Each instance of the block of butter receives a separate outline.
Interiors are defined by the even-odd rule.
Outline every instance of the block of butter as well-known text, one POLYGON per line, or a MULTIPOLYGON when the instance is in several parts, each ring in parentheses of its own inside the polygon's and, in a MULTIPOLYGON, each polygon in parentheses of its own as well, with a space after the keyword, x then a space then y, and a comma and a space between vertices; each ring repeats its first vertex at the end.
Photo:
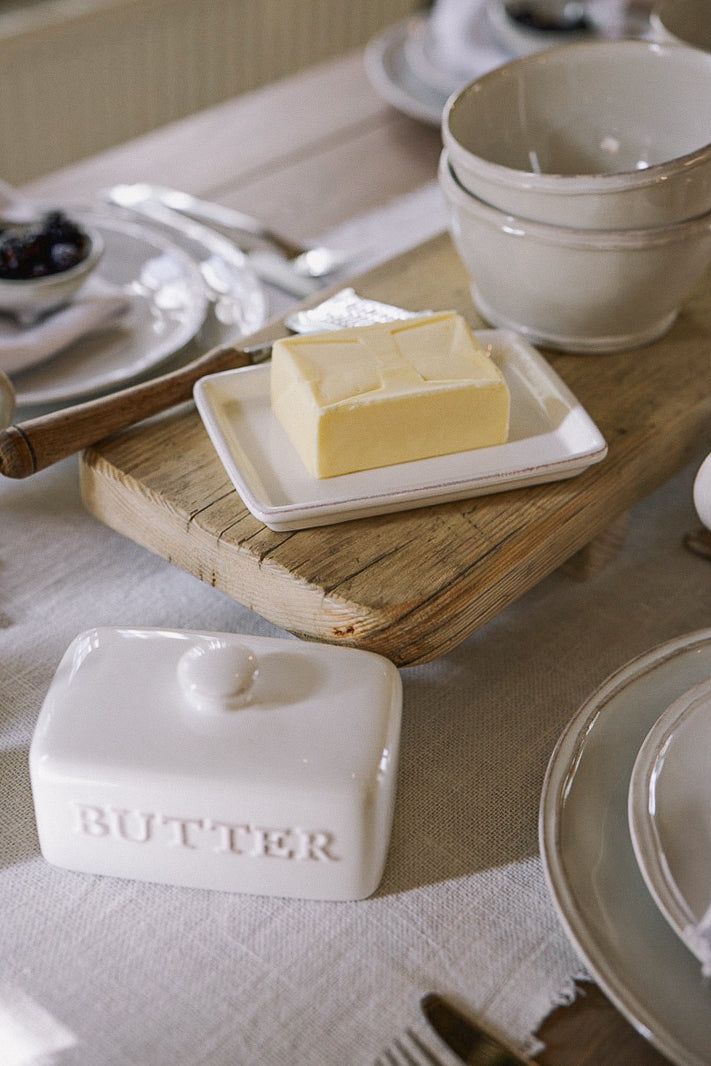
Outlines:
POLYGON ((321 478, 504 443, 508 436, 510 397, 504 376, 476 338, 465 319, 454 312, 441 312, 393 322, 276 340, 272 354, 270 393, 272 410, 312 477, 321 478))
POLYGON ((393 663, 372 652, 287 639, 195 631, 103 628, 81 632, 67 649, 44 701, 30 747, 31 785, 42 854, 51 863, 71 870, 207 889, 313 899, 349 900, 371 895, 381 879, 388 847, 395 796, 402 699, 401 679, 393 663))

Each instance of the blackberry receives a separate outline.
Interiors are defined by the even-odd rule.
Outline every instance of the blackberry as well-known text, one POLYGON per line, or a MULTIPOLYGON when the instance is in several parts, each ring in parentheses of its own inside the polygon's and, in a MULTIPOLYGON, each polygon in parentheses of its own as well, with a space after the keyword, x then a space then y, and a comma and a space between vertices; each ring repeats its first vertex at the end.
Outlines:
POLYGON ((77 263, 77 244, 68 243, 65 238, 64 242, 59 242, 49 247, 49 259, 57 271, 66 270, 77 263))
POLYGON ((88 254, 89 240, 78 224, 69 218, 61 211, 48 211, 35 225, 10 227, 0 232, 0 278, 18 280, 44 276, 65 271, 81 262, 88 254))

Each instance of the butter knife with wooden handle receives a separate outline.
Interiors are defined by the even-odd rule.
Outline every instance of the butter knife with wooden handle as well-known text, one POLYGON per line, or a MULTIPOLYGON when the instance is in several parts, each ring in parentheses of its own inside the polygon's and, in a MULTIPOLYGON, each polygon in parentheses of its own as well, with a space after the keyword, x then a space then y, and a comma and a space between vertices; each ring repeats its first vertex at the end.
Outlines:
POLYGON ((263 362, 271 356, 270 343, 246 348, 226 347, 215 348, 181 368, 114 393, 37 417, 7 428, 0 432, 0 474, 12 478, 25 478, 95 443, 106 436, 191 399, 194 384, 203 375, 263 362))
POLYGON ((425 1016, 437 1034, 452 1051, 468 1066, 533 1066, 530 1060, 506 1045, 495 1035, 483 1029, 474 1021, 463 1014, 441 996, 435 993, 429 993, 421 999, 421 1006, 425 1016))
MULTIPOLYGON (((215 348, 177 370, 111 394, 71 406, 3 429, 0 421, 0 474, 13 478, 25 478, 93 444, 109 435, 191 399, 194 383, 204 375, 261 363, 271 358, 272 342, 246 347, 223 347, 215 348)), ((301 309, 286 318, 285 325, 294 332, 306 333, 411 317, 415 312, 361 297, 351 287, 338 291, 316 306, 301 309)))

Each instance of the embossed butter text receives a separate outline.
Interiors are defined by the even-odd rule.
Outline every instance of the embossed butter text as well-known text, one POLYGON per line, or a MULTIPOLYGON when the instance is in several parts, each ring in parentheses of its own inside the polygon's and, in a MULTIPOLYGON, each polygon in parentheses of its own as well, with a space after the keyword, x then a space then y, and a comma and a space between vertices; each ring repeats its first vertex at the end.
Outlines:
POLYGON ((209 850, 218 854, 228 854, 253 858, 270 858, 331 862, 339 860, 333 852, 334 838, 330 832, 322 830, 309 830, 299 827, 280 828, 259 826, 251 823, 233 823, 209 818, 189 818, 135 809, 125 809, 109 806, 71 803, 74 813, 74 831, 79 834, 97 838, 109 838, 135 844, 164 846, 189 850, 209 850))

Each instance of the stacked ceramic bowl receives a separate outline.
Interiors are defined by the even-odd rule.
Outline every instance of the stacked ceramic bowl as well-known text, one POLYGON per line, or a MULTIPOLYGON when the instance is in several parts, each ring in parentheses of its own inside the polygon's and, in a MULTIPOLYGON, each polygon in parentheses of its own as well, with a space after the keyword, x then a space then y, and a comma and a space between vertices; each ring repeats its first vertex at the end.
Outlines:
POLYGON ((440 180, 447 202, 452 236, 471 277, 473 298, 480 312, 492 325, 516 330, 535 343, 571 351, 598 352, 641 346, 668 331, 683 304, 711 264, 711 109, 711 54, 683 46, 627 39, 570 44, 515 60, 477 79, 450 97, 444 112, 440 180))

